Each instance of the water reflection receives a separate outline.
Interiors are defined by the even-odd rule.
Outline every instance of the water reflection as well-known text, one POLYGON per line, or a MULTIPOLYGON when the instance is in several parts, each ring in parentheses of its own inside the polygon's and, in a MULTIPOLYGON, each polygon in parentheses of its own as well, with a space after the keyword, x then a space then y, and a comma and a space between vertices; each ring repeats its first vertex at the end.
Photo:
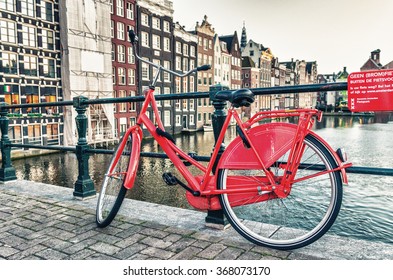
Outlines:
MULTIPOLYGON (((350 185, 344 187, 344 199, 342 209, 337 221, 332 227, 331 232, 357 238, 393 243, 393 215, 391 210, 393 205, 393 177, 373 176, 349 174, 350 185)), ((324 116, 322 123, 315 123, 315 131, 335 148, 344 147, 347 151, 351 162, 356 166, 368 166, 393 168, 393 159, 390 154, 393 149, 393 123, 390 115, 388 119, 376 117, 352 117, 344 116, 336 117, 324 116), (383 123, 377 123, 380 119, 383 123)), ((149 158, 141 158, 136 187, 127 195, 135 199, 184 208, 191 208, 185 198, 183 189, 178 187, 165 185, 161 177, 162 173, 169 171, 174 172, 173 164, 169 160, 149 158)), ((72 188, 77 176, 77 162, 75 154, 70 153, 66 154, 56 154, 13 161, 18 178, 72 188)), ((210 156, 214 141, 213 132, 189 134, 176 136, 176 144, 186 151, 194 151, 201 155, 210 156)), ((101 180, 112 156, 106 155, 95 155, 90 157, 90 175, 98 189, 101 184, 101 180)), ((156 142, 152 140, 143 140, 143 152, 161 152, 156 142)), ((236 135, 233 127, 228 130, 227 144, 236 135)))

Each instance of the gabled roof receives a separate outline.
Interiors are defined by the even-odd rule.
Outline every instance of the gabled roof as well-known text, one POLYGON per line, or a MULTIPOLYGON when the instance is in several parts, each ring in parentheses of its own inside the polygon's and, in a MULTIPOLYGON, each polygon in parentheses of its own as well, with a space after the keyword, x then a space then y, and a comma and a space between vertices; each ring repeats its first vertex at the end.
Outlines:
POLYGON ((247 56, 243 56, 245 57, 242 57, 242 67, 245 68, 255 68, 255 64, 251 57, 247 56))
POLYGON ((220 40, 225 42, 227 45, 228 52, 231 53, 233 52, 233 46, 235 42, 235 40, 239 40, 237 38, 237 32, 235 31, 233 35, 219 36, 219 38, 220 40))
POLYGON ((393 69, 393 61, 391 61, 391 62, 387 64, 384 66, 383 65, 383 69, 393 69))
POLYGON ((360 68, 361 70, 365 68, 368 70, 371 70, 376 69, 374 70, 381 69, 382 65, 379 63, 375 63, 377 62, 370 58, 363 64, 364 65, 360 68))

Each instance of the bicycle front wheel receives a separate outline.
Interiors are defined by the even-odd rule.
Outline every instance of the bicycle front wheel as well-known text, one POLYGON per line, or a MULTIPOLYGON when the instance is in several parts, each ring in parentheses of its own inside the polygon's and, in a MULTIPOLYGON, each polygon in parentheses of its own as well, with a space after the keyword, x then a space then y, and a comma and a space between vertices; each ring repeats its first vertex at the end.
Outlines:
POLYGON ((124 180, 126 176, 132 150, 132 135, 130 134, 127 139, 122 139, 114 153, 110 164, 105 176, 99 195, 96 212, 96 222, 98 227, 105 227, 109 225, 115 217, 118 212, 126 194, 127 190, 124 186, 124 180), (124 145, 124 141, 126 141, 124 145))
MULTIPOLYGON (((277 249, 286 250, 298 248, 308 245, 318 239, 327 232, 334 222, 339 212, 342 200, 342 183, 341 176, 339 171, 327 173, 314 177, 308 177, 324 170, 328 171, 338 167, 330 151, 313 135, 308 135, 304 141, 305 148, 302 155, 300 168, 297 172, 289 195, 285 198, 279 198, 273 193, 259 193, 246 198, 235 194, 224 194, 220 196, 221 205, 227 218, 236 231, 244 237, 255 244, 277 249), (267 199, 261 199, 262 194, 271 198, 267 199)), ((238 177, 249 183, 254 180, 259 185, 267 184, 266 176, 262 170, 240 170, 220 169, 218 177, 218 189, 227 189, 230 183, 236 181, 238 177)), ((272 165, 269 170, 278 178, 283 175, 283 167, 287 161, 289 151, 272 165)))

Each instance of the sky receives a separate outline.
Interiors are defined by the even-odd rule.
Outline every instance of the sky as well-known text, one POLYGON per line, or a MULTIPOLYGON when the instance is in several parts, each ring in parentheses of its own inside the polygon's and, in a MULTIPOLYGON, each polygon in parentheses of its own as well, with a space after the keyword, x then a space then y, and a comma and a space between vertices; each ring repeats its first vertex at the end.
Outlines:
POLYGON ((174 10, 174 20, 185 26, 187 31, 194 30, 197 22, 202 23, 205 14, 218 35, 229 35, 237 31, 240 43, 242 27, 244 21, 247 32, 247 40, 252 40, 270 48, 274 55, 279 58, 280 62, 295 60, 317 61, 319 74, 325 74, 337 73, 346 67, 349 73, 360 71, 360 67, 366 62, 374 50, 381 49, 380 60, 383 65, 393 61, 393 0, 331 0, 327 1, 315 0, 177 0, 172 0, 174 10))

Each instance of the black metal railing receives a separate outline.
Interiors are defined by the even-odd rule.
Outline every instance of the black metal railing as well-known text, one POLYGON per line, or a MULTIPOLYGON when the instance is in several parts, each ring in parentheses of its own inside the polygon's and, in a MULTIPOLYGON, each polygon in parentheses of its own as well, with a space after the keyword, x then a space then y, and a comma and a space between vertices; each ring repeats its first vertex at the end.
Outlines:
MULTIPOLYGON (((46 102, 34 104, 15 104, 11 105, 4 103, 0 103, 0 129, 2 134, 0 144, 2 159, 2 164, 0 170, 0 181, 5 182, 16 179, 15 170, 12 165, 11 158, 11 148, 22 148, 27 149, 31 148, 72 152, 76 154, 78 161, 78 178, 74 186, 74 196, 78 198, 86 198, 95 195, 95 190, 93 182, 90 177, 89 172, 88 160, 90 154, 98 153, 107 154, 114 153, 110 150, 96 149, 91 147, 87 141, 86 137, 88 122, 86 111, 89 105, 130 102, 140 102, 144 101, 144 96, 114 98, 90 99, 81 96, 75 97, 72 101, 46 102), (8 115, 10 110, 21 108, 54 107, 58 107, 73 106, 77 113, 75 120, 78 133, 78 141, 75 147, 55 146, 12 143, 8 135, 9 119, 8 115)), ((199 92, 157 95, 156 100, 171 100, 205 98, 210 97, 213 102, 215 110, 213 114, 213 127, 215 136, 217 136, 221 128, 226 115, 225 109, 226 101, 215 100, 215 94, 224 88, 220 86, 212 86, 209 92, 199 92)), ((249 89, 256 95, 273 95, 312 92, 342 91, 347 90, 347 82, 341 83, 321 84, 303 85, 249 89)), ((393 169, 387 168, 376 168, 368 167, 354 166, 347 169, 347 173, 393 176, 393 169)), ((154 153, 141 153, 142 157, 166 158, 166 154, 154 153)), ((210 157, 206 156, 196 156, 195 158, 200 161, 209 161, 210 157)))

